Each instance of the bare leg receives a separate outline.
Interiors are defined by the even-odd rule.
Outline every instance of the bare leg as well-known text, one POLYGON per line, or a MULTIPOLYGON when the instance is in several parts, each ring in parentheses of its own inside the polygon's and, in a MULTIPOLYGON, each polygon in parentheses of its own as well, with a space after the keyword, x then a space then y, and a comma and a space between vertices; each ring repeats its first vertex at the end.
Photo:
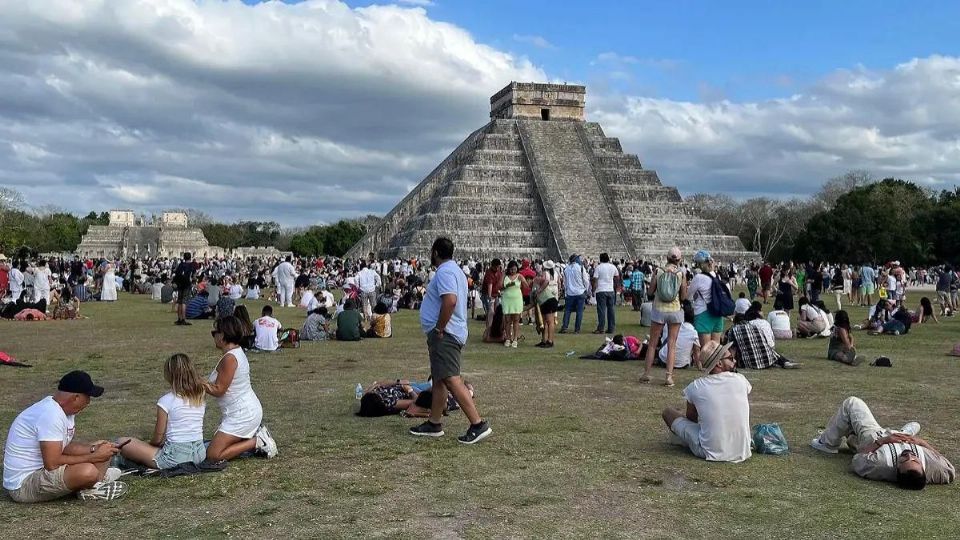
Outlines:
POLYGON ((676 344, 681 324, 672 323, 668 325, 667 356, 667 371, 666 378, 667 382, 672 383, 672 376, 675 363, 676 353, 676 344))
MULTIPOLYGON (((465 415, 472 425, 483 421, 477 410, 472 396, 460 376, 448 377, 443 382, 456 399, 465 415)), ((444 402, 443 408, 445 404, 446 393, 443 394, 444 402)), ((435 393, 433 399, 437 399, 435 393)))
POLYGON ((128 440, 130 441, 121 450, 121 454, 124 458, 149 467, 157 468, 155 458, 159 448, 151 445, 141 440, 134 438, 120 438, 117 443, 122 443, 128 440))
POLYGON ((254 450, 256 446, 256 438, 244 439, 218 431, 217 430, 207 450, 207 459, 212 461, 229 460, 234 458, 245 452, 254 450))
POLYGON ((672 428, 673 422, 677 419, 685 416, 684 412, 676 408, 670 408, 668 407, 662 411, 662 418, 667 426, 668 428, 672 428))
POLYGON ((641 378, 641 382, 649 382, 650 378, 650 372, 652 368, 656 346, 659 343, 663 327, 663 323, 651 322, 651 332, 647 347, 644 372, 641 378))
POLYGON ((73 491, 77 491, 90 488, 102 478, 102 473, 94 464, 86 463, 80 464, 68 465, 64 472, 64 482, 67 488, 73 491))
POLYGON ((443 413, 446 409, 447 403, 447 386, 445 380, 434 379, 432 383, 432 395, 430 415, 429 421, 435 424, 442 424, 443 417, 443 413))

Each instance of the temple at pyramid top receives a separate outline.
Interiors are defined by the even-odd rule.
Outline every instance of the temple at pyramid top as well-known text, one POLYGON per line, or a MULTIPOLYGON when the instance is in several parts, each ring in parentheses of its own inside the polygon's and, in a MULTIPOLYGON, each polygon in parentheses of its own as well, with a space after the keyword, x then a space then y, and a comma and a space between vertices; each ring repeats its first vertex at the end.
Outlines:
POLYGON ((584 121, 584 112, 586 88, 578 85, 529 83, 512 82, 491 97, 491 119, 525 119, 548 120, 567 120, 584 121))
POLYGON ((701 217, 685 203, 675 188, 662 185, 655 171, 644 169, 636 155, 624 153, 619 140, 606 135, 599 124, 584 120, 586 90, 584 86, 512 82, 491 97, 490 121, 469 135, 346 254, 350 257, 428 257, 435 237, 448 236, 455 242, 457 259, 523 258, 565 260, 571 253, 594 257, 605 251, 613 258, 641 258, 661 261, 670 247, 679 246, 689 258, 698 249, 708 249, 718 260, 755 259, 758 254, 746 251, 737 237, 723 234, 715 222, 701 217))

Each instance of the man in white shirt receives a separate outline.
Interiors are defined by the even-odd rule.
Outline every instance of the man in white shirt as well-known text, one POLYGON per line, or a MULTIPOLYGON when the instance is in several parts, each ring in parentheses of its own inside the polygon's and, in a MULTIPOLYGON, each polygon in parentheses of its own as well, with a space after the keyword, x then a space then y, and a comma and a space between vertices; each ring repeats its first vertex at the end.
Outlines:
POLYGON ((686 401, 686 411, 669 407, 662 412, 662 418, 670 429, 679 439, 679 443, 687 447, 695 456, 709 461, 742 462, 751 456, 751 435, 749 419, 749 403, 748 396, 753 388, 743 375, 733 372, 736 363, 729 344, 721 345, 714 341, 708 341, 701 349, 702 370, 708 374, 695 380, 683 390, 686 401))
POLYGON ((564 281, 564 312, 560 334, 567 333, 571 311, 576 313, 575 326, 575 333, 580 333, 586 296, 589 289, 589 276, 577 255, 573 254, 569 259, 569 263, 563 271, 564 281))
POLYGON ((23 271, 26 267, 24 263, 17 264, 15 261, 8 274, 11 301, 16 302, 20 298, 25 286, 25 278, 23 271))
POLYGON ((265 305, 262 310, 262 316, 254 321, 255 339, 255 347, 260 350, 265 351, 276 351, 279 347, 279 332, 282 327, 281 323, 276 319, 272 317, 273 311, 271 305, 265 305))
POLYGON ((362 311, 366 320, 371 320, 373 309, 377 301, 377 293, 382 284, 380 276, 371 268, 365 264, 361 264, 361 268, 357 276, 356 281, 360 291, 360 296, 362 307, 362 311))
POLYGON ((291 263, 291 256, 287 255, 285 260, 278 265, 272 273, 276 285, 281 307, 295 307, 292 300, 297 272, 291 263))
POLYGON ((76 415, 88 406, 92 398, 101 396, 105 389, 94 384, 89 375, 82 371, 72 371, 60 379, 57 392, 32 405, 17 416, 9 429, 5 446, 3 468, 3 487, 15 502, 32 503, 54 500, 78 491, 79 498, 90 500, 108 500, 120 497, 128 491, 125 483, 115 481, 121 476, 118 468, 108 468, 109 461, 120 449, 108 440, 85 443, 74 441, 76 415))
POLYGON ((597 301, 598 327, 593 334, 603 334, 605 324, 607 334, 614 334, 616 325, 615 320, 616 294, 615 289, 616 282, 619 278, 620 273, 616 266, 610 263, 610 259, 608 253, 600 253, 600 264, 595 268, 593 276, 595 293, 597 301))

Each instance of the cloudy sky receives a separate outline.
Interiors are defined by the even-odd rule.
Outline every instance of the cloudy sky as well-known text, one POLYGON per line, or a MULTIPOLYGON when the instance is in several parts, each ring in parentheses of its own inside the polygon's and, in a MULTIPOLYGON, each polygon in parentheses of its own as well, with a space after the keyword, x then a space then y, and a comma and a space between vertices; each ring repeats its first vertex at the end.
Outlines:
POLYGON ((311 0, 296 3, 204 0, 32 0, 5 3, 0 21, 0 184, 20 190, 32 206, 54 205, 77 213, 121 207, 149 213, 172 207, 194 207, 222 220, 273 219, 285 225, 305 225, 372 213, 383 214, 468 134, 487 121, 490 96, 511 80, 574 82, 588 85, 588 117, 683 193, 726 192, 736 197, 803 194, 816 190, 822 181, 851 169, 866 169, 876 176, 899 176, 942 189, 960 184, 960 42, 954 34, 960 3, 933 3, 920 10, 905 2, 812 2, 788 6, 763 2, 590 3, 564 10, 557 1, 406 0, 381 4, 311 0))

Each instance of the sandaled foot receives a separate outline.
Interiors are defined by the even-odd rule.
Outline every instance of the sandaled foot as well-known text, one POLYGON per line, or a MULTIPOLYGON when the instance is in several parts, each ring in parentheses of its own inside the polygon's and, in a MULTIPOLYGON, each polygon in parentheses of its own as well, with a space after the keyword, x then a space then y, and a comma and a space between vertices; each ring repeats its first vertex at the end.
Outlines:
POLYGON ((667 387, 673 387, 675 384, 672 375, 668 374, 665 379, 663 385, 667 387))
POLYGON ((647 383, 651 382, 651 377, 647 374, 645 374, 640 377, 639 382, 642 383, 647 383))

